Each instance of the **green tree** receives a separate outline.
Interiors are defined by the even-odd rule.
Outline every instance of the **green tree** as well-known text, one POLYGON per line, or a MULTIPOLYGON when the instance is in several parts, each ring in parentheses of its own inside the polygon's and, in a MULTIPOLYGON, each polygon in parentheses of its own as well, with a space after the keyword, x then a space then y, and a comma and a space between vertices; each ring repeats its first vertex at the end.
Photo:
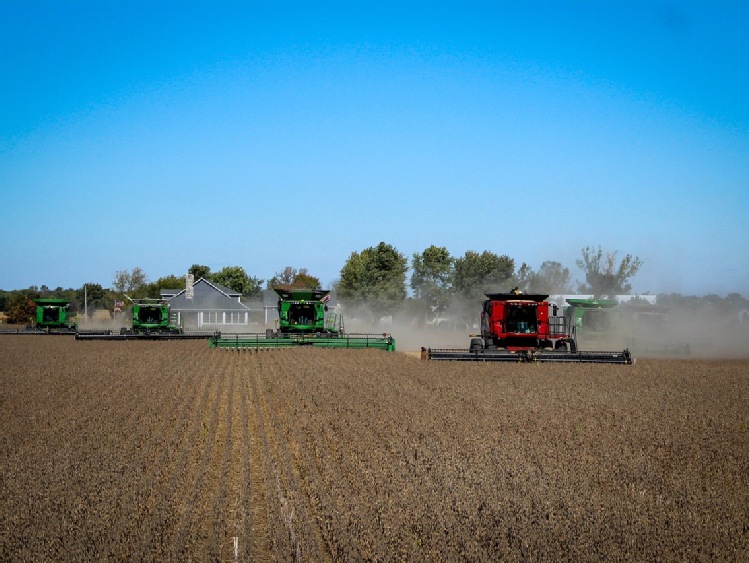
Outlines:
POLYGON ((147 296, 151 298, 160 298, 162 289, 174 289, 181 290, 186 288, 186 281, 184 276, 169 275, 169 276, 162 277, 148 285, 147 292, 147 296))
POLYGON ((76 309, 79 311, 88 311, 89 316, 93 316, 95 309, 109 309, 105 289, 98 283, 89 282, 84 284, 81 288, 76 291, 75 296, 75 300, 78 304, 76 309))
POLYGON ((194 275, 194 281, 196 282, 202 278, 206 279, 210 279, 211 271, 210 267, 203 265, 194 264, 189 268, 188 273, 194 275))
POLYGON ((211 274, 210 280, 238 292, 248 297, 261 295, 262 280, 248 275, 242 266, 228 266, 223 268, 219 271, 211 274))
POLYGON ((529 289, 533 292, 537 293, 556 294, 566 294, 572 292, 572 283, 570 270, 562 265, 560 262, 552 261, 544 261, 538 271, 530 277, 529 289))
POLYGON ((289 289, 316 288, 320 287, 320 282, 319 278, 309 275, 307 268, 297 269, 287 266, 280 272, 276 272, 274 276, 267 283, 267 289, 279 288, 281 287, 289 289))
POLYGON ((394 313, 398 307, 402 305, 406 297, 406 288, 405 281, 407 268, 407 258, 390 245, 381 241, 377 246, 364 249, 361 253, 353 252, 341 270, 337 289, 339 299, 355 307, 367 307, 373 312, 385 315, 394 313))
POLYGON ((148 278, 145 272, 139 267, 134 267, 131 271, 125 270, 116 271, 113 277, 113 288, 118 292, 122 294, 131 294, 145 287, 148 282, 148 278))
POLYGON ((513 282, 514 268, 514 260, 505 255, 500 256, 487 250, 480 253, 473 251, 467 251, 464 256, 455 260, 455 267, 454 288, 461 297, 468 300, 482 300, 484 294, 488 292, 508 291, 512 288, 506 287, 513 282))
POLYGON ((428 309, 437 312, 444 311, 448 305, 452 288, 451 286, 454 272, 454 259, 446 248, 432 245, 420 253, 414 253, 412 259, 412 272, 410 284, 416 298, 422 300, 428 309))
POLYGON ((590 293, 597 297, 613 297, 618 294, 625 294, 631 292, 631 284, 627 281, 636 274, 642 265, 642 261, 637 257, 628 254, 617 264, 617 251, 605 253, 599 245, 597 249, 586 247, 582 249, 582 259, 576 260, 576 265, 584 272, 586 281, 579 284, 579 292, 584 293, 590 293))
POLYGON ((533 282, 536 274, 529 265, 523 262, 514 277, 514 281, 513 285, 524 291, 532 291, 533 282))
POLYGON ((35 315, 36 309, 36 305, 33 299, 38 296, 38 292, 32 291, 18 291, 13 293, 6 299, 5 310, 7 323, 12 324, 23 324, 30 323, 35 315))

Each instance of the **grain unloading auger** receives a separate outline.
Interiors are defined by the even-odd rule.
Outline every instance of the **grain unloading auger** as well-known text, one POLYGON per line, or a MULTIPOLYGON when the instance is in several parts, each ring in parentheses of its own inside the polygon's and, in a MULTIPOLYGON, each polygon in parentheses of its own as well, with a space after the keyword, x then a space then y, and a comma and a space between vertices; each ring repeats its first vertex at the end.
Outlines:
POLYGON ((605 363, 622 364, 631 364, 635 361, 627 349, 620 352, 598 351, 578 351, 573 327, 569 328, 564 317, 557 315, 558 309, 556 305, 546 301, 549 295, 527 294, 514 290, 509 293, 486 294, 481 314, 481 334, 471 338, 469 350, 422 348, 422 359, 452 361, 605 363))
POLYGON ((285 289, 275 288, 278 298, 278 326, 277 330, 269 329, 264 333, 217 334, 210 338, 209 347, 238 350, 264 350, 305 346, 334 348, 395 350, 395 339, 387 333, 377 334, 345 333, 342 316, 328 310, 329 291, 316 289, 285 289))

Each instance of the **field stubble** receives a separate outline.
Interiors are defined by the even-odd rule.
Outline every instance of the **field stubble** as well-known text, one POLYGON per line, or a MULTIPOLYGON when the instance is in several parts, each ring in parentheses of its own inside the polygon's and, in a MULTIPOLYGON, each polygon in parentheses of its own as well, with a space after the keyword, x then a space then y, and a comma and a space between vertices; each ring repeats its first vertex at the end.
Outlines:
POLYGON ((77 342, 66 337, 8 337, 0 339, 0 413, 3 423, 0 494, 2 560, 62 559, 235 560, 233 538, 238 538, 237 560, 404 560, 591 559, 740 560, 749 549, 749 361, 640 361, 634 366, 422 363, 412 356, 372 351, 299 349, 252 354, 209 349, 204 342, 77 342))

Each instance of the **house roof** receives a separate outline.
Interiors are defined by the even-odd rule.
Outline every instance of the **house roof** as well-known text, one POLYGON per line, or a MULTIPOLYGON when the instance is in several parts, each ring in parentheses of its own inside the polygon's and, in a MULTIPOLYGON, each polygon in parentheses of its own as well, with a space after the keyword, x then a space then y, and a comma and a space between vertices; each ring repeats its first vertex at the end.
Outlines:
POLYGON ((230 311, 249 311, 248 307, 240 301, 241 294, 226 287, 202 278, 193 284, 193 299, 187 299, 186 294, 186 290, 181 290, 168 300, 173 311, 187 311, 192 310, 207 311, 211 310, 230 311))

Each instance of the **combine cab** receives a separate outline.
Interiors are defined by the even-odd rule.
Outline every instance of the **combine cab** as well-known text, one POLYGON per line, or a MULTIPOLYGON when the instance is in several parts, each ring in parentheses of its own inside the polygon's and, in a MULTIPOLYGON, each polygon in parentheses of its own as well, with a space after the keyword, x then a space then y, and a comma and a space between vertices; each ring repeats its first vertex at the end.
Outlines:
POLYGON ((621 352, 587 351, 578 351, 574 327, 569 326, 564 316, 559 316, 557 306, 546 301, 549 295, 535 294, 526 294, 513 290, 513 292, 486 294, 487 299, 483 304, 481 316, 481 334, 473 337, 468 350, 422 348, 422 358, 433 360, 472 361, 551 362, 573 362, 629 364, 633 361, 628 349, 621 352))
POLYGON ((349 334, 344 331, 343 317, 328 309, 329 291, 316 289, 277 289, 279 318, 277 330, 269 329, 264 333, 256 334, 217 334, 209 340, 210 347, 240 350, 262 350, 303 346, 310 346, 332 348, 371 348, 391 351, 395 351, 395 340, 390 334, 349 334))
POLYGON ((290 290, 277 288, 273 290, 278 294, 279 330, 271 336, 301 334, 338 335, 344 332, 342 318, 333 312, 329 312, 326 304, 329 299, 329 290, 312 290, 308 289, 290 290))
POLYGON ((121 333, 140 334, 173 334, 182 332, 179 326, 170 325, 170 307, 165 301, 154 299, 141 299, 139 300, 132 300, 132 329, 122 329, 121 333))
POLYGON ((75 324, 71 319, 69 313, 70 300, 66 299, 49 298, 45 299, 40 298, 34 300, 36 304, 35 321, 35 325, 37 329, 50 333, 55 332, 60 333, 71 334, 75 334, 75 324))

